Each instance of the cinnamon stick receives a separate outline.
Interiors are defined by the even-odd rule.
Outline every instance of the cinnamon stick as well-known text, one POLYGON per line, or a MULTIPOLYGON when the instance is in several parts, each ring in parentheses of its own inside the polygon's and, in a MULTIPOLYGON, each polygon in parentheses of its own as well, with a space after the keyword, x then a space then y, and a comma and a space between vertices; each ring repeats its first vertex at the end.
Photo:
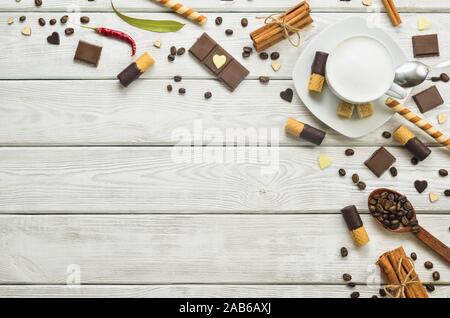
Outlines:
POLYGON ((383 4, 388 14, 392 24, 395 27, 401 24, 402 22, 401 18, 397 9, 395 5, 394 0, 382 0, 383 4))
POLYGON ((414 283, 413 283, 408 286, 409 287, 413 290, 416 297, 417 298, 428 298, 428 295, 426 290, 424 286, 419 280, 418 275, 415 270, 414 271, 413 264, 409 260, 403 248, 399 248, 398 251, 400 253, 400 257, 407 261, 402 261, 402 266, 406 272, 407 273, 411 271, 411 277, 418 281, 414 283))

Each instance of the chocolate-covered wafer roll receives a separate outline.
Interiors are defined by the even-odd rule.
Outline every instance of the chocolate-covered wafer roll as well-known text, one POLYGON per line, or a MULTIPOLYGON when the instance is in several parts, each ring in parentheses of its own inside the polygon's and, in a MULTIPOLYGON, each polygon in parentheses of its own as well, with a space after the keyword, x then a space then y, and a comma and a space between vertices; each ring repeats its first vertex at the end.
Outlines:
POLYGON ((417 159, 421 161, 427 158, 431 153, 431 149, 424 144, 405 126, 401 125, 393 134, 394 139, 406 147, 417 159))
POLYGON ((344 207, 341 211, 348 228, 356 245, 363 246, 369 242, 369 238, 367 233, 364 227, 358 211, 354 205, 349 205, 351 206, 344 207))
POLYGON ((311 69, 311 74, 308 86, 309 91, 321 93, 322 91, 325 80, 325 76, 326 64, 328 58, 328 54, 317 50, 311 69))
POLYGON ((132 63, 120 73, 117 77, 123 86, 126 87, 130 84, 137 79, 155 63, 155 60, 146 52, 141 56, 134 62, 132 63))
POLYGON ((304 139, 316 145, 320 145, 325 137, 326 133, 323 131, 313 127, 309 125, 296 120, 292 118, 288 118, 285 128, 286 133, 302 139, 304 139))

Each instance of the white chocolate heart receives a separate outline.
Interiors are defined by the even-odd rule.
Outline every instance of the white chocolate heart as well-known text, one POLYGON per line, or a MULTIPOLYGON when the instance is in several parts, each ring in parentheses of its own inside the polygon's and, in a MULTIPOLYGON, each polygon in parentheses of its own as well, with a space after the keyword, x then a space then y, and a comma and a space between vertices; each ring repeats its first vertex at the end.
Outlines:
POLYGON ((272 69, 276 72, 281 68, 281 64, 278 62, 272 62, 271 67, 272 65, 272 69))
POLYGON ((154 47, 159 48, 161 48, 161 41, 159 40, 157 40, 153 42, 154 47))
POLYGON ((447 120, 447 116, 444 114, 442 113, 438 115, 437 118, 439 124, 444 124, 447 120))
POLYGON ((31 36, 31 34, 32 32, 30 27, 26 27, 22 29, 21 33, 25 36, 31 36))
POLYGON ((419 31, 422 31, 428 29, 432 26, 432 22, 426 18, 424 17, 419 17, 417 23, 417 27, 419 31))
POLYGON ((371 6, 372 4, 372 0, 362 0, 362 4, 366 6, 371 6))
POLYGON ((433 203, 439 200, 440 196, 439 198, 439 195, 433 192, 430 192, 429 195, 429 199, 431 203, 433 203))
POLYGON ((331 166, 332 162, 332 159, 329 157, 325 155, 319 155, 319 166, 321 170, 323 170, 331 166))
POLYGON ((217 69, 219 69, 226 63, 227 59, 225 55, 217 55, 217 54, 213 56, 213 62, 217 69))
POLYGON ((8 17, 7 24, 10 25, 14 23, 14 20, 11 16, 9 19, 8 17))

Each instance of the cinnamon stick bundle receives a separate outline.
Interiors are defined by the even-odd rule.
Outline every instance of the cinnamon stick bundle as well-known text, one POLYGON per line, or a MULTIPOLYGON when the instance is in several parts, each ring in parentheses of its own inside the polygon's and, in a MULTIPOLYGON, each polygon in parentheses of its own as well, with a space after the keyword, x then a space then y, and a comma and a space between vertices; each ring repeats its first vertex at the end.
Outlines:
POLYGON ((281 15, 275 18, 273 17, 269 18, 264 26, 252 32, 250 36, 256 51, 260 52, 283 40, 287 35, 290 36, 296 32, 295 30, 300 29, 312 23, 314 21, 310 16, 310 5, 304 1, 291 8, 281 15))
POLYGON ((392 24, 395 27, 401 24, 402 22, 398 11, 395 5, 394 0, 382 0, 383 4, 388 14, 392 24))
POLYGON ((402 246, 392 251, 387 252, 380 256, 377 262, 388 281, 387 289, 392 296, 396 298, 429 298, 426 290, 414 269, 413 263, 407 256, 402 246))

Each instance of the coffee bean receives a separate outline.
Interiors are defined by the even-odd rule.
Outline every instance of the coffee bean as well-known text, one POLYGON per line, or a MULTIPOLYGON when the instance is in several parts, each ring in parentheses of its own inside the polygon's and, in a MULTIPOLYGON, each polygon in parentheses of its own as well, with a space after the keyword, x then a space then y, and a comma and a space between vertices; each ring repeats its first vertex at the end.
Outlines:
POLYGON ((175 56, 171 54, 169 54, 168 57, 168 61, 173 62, 175 60, 175 56))
POLYGON ((412 157, 411 159, 411 163, 414 165, 417 165, 418 163, 418 159, 416 157, 412 157))
POLYGON ((442 79, 439 77, 438 77, 434 76, 436 77, 431 77, 431 81, 434 82, 438 82, 442 79))
POLYGON ((354 151, 353 149, 346 149, 345 151, 345 155, 348 156, 353 156, 355 152, 354 151))
POLYGON ((413 234, 417 234, 420 230, 420 227, 416 225, 411 227, 411 231, 413 234))
POLYGON ((444 195, 448 197, 450 196, 450 189, 448 189, 444 191, 444 195))
POLYGON ((344 281, 350 281, 352 280, 352 276, 350 274, 346 273, 344 273, 342 277, 344 281))
POLYGON ((20 16, 19 21, 22 22, 26 21, 26 16, 20 16))
POLYGON ((357 184, 358 189, 360 190, 364 190, 366 189, 366 185, 363 181, 359 181, 357 184))
POLYGON ((177 52, 177 48, 175 46, 171 46, 170 50, 170 54, 174 56, 175 56, 177 52))
POLYGON ((445 169, 440 169, 439 171, 439 175, 442 177, 444 177, 448 176, 448 171, 445 169))
POLYGON ((342 168, 338 170, 339 175, 342 177, 346 175, 346 173, 345 169, 342 168))
POLYGON ((259 55, 259 57, 263 60, 267 60, 269 56, 268 57, 268 53, 264 52, 261 52, 259 55))
POLYGON ((186 89, 184 88, 179 88, 178 92, 180 95, 184 95, 186 93, 186 89))
POLYGON ((379 292, 380 296, 385 297, 387 296, 387 294, 384 288, 380 289, 379 288, 379 292))
POLYGON ((372 295, 371 298, 378 298, 378 296, 376 295, 372 295))
POLYGON ((66 24, 68 22, 69 16, 67 15, 65 15, 60 18, 60 23, 62 24, 66 24))
POLYGON ((352 175, 352 179, 353 183, 357 184, 358 183, 360 179, 359 180, 359 175, 355 173, 352 175))
POLYGON ((424 285, 426 288, 428 292, 434 292, 435 290, 435 288, 433 284, 429 283, 424 285))
POLYGON ((178 56, 182 56, 186 51, 187 50, 183 47, 179 48, 176 52, 177 57, 178 56))
POLYGON ((340 252, 341 256, 344 257, 348 256, 348 251, 346 247, 341 247, 340 252))
POLYGON ((351 294, 351 298, 359 298, 360 297, 360 293, 358 292, 354 292, 352 293, 351 294))
POLYGON ((411 259, 415 261, 417 260, 417 254, 414 252, 413 251, 410 255, 411 259))
POLYGON ((221 25, 223 21, 223 18, 219 16, 220 17, 216 17, 215 22, 216 25, 221 25))
POLYGON ((82 16, 81 18, 80 16, 80 22, 83 24, 88 24, 90 22, 90 18, 86 16, 82 16))
POLYGON ((55 19, 51 19, 49 22, 50 25, 55 25, 57 22, 57 20, 55 19))
POLYGON ((65 31, 64 31, 67 36, 69 36, 73 34, 74 34, 74 28, 66 28, 65 31))
POLYGON ((231 29, 226 29, 225 32, 226 35, 229 36, 233 35, 234 31, 231 29))
POLYGON ((246 18, 242 18, 241 21, 241 26, 243 27, 247 27, 248 25, 248 19, 246 18))
POLYGON ((205 92, 204 95, 205 100, 206 99, 210 99, 212 97, 212 93, 210 92, 205 92))
POLYGON ((424 263, 424 267, 427 269, 432 269, 433 267, 433 263, 429 261, 427 261, 424 263))
POLYGON ((441 81, 445 82, 449 82, 450 78, 448 77, 450 76, 445 73, 441 73, 443 74, 440 74, 440 77, 441 81))
POLYGON ((45 19, 41 18, 40 19, 39 17, 38 22, 40 26, 45 26, 46 24, 46 23, 45 19))
POLYGON ((168 92, 172 92, 173 88, 172 85, 168 84, 170 85, 167 85, 167 90, 168 92))
POLYGON ((179 75, 175 75, 177 76, 173 76, 175 77, 173 78, 175 82, 181 82, 182 81, 182 77, 179 75))
POLYGON ((243 48, 243 51, 248 53, 252 53, 253 52, 253 48, 251 47, 246 46, 246 47, 243 48))
POLYGON ((347 287, 352 288, 356 287, 356 283, 350 282, 348 284, 347 282, 347 287))
POLYGON ((42 0, 35 0, 34 2, 37 7, 43 6, 41 5, 43 4, 42 0))
POLYGON ((391 175, 391 176, 396 177, 398 174, 397 168, 395 167, 391 167, 389 171, 390 171, 391 175))
POLYGON ((270 80, 271 79, 267 76, 260 76, 259 79, 260 83, 265 84, 267 84, 270 80))
POLYGON ((437 271, 436 271, 432 273, 432 277, 434 281, 436 281, 440 280, 440 273, 437 271))
POLYGON ((270 56, 271 60, 275 60, 279 59, 280 55, 278 52, 272 52, 270 56))
POLYGON ((250 55, 250 53, 248 52, 242 52, 242 57, 244 58, 248 58, 250 55))
POLYGON ((391 133, 387 131, 384 131, 382 134, 383 137, 387 139, 391 138, 391 133))

